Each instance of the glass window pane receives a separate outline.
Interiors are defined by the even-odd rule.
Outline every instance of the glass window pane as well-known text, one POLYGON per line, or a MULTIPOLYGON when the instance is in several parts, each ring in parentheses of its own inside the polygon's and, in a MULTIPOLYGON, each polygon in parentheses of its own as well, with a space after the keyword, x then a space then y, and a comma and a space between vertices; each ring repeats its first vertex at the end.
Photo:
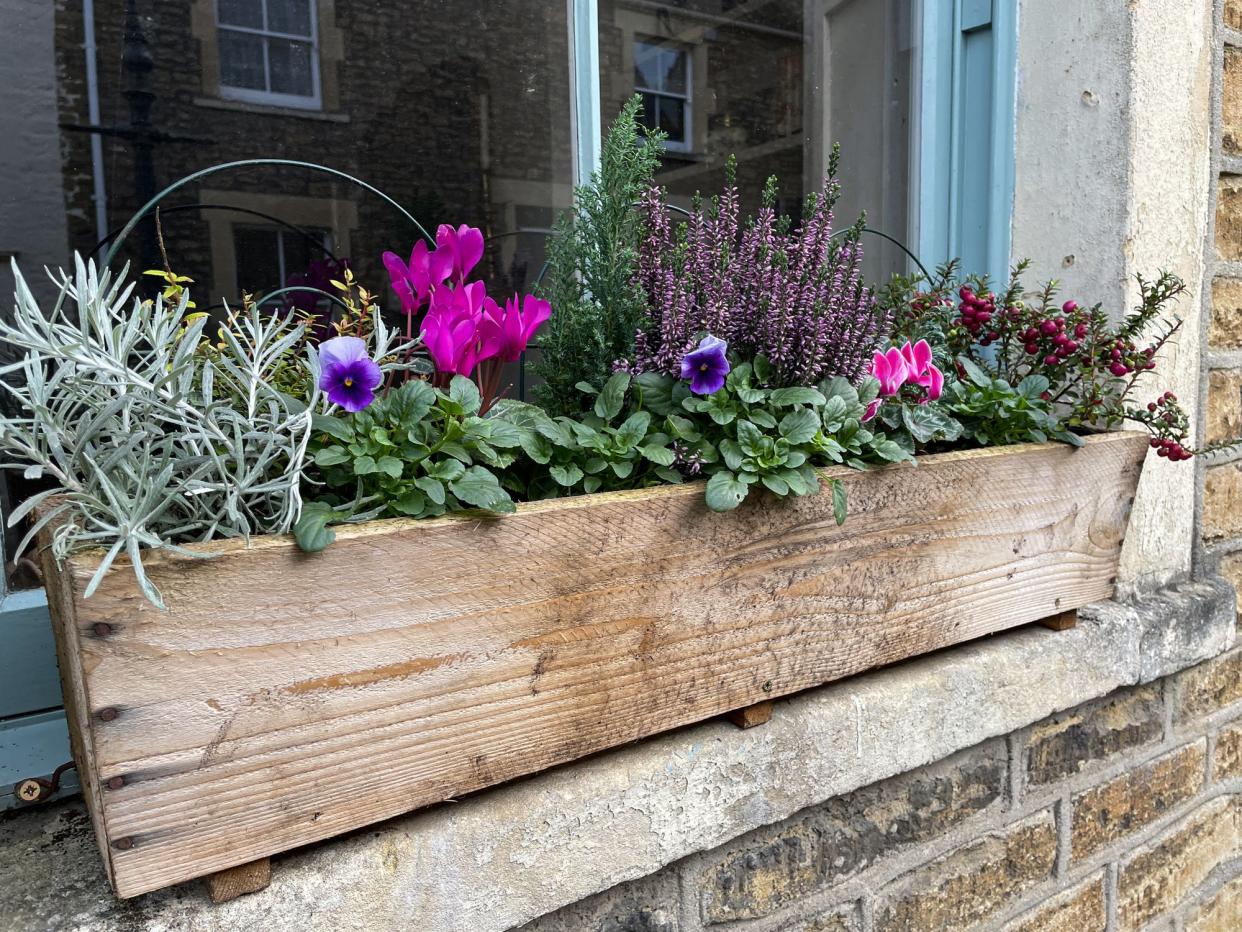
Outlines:
POLYGON ((218 32, 220 72, 220 82, 223 86, 246 89, 267 90, 264 63, 263 38, 254 34, 237 32, 221 28, 218 32))
POLYGON ((311 37, 311 21, 310 0, 267 0, 267 28, 272 31, 311 37))
POLYGON ((686 133, 685 118, 686 102, 680 98, 659 97, 659 128, 667 132, 669 143, 686 143, 686 133))
MULTIPOLYGON (((912 137, 911 80, 916 61, 909 0, 770 0, 758 4, 702 0, 599 0, 602 116, 605 125, 634 91, 643 89, 645 125, 663 127, 673 139, 658 180, 685 207, 695 192, 713 193, 721 190, 726 157, 736 155, 743 212, 756 211, 766 177, 775 173, 780 180, 780 203, 796 213, 807 192, 821 188, 832 143, 842 143, 841 181, 845 190, 835 213, 839 227, 848 225, 865 209, 871 225, 905 242, 913 238, 909 205, 912 137), (684 102, 671 95, 689 95, 684 102)), ((864 237, 865 271, 874 278, 907 268, 901 251, 876 237, 864 237)))
POLYGON ((635 87, 656 90, 661 89, 661 77, 660 73, 661 57, 661 50, 657 45, 643 41, 635 41, 634 46, 634 81, 635 87))
POLYGON ((263 10, 263 0, 217 0, 218 20, 220 24, 232 25, 255 29, 262 29, 264 25, 263 10))
POLYGON ((667 48, 662 50, 661 63, 661 82, 660 89, 671 93, 684 95, 686 91, 686 66, 688 54, 685 50, 679 49, 667 48))
POLYGON ((278 287, 280 283, 279 234, 278 229, 235 226, 233 232, 233 240, 236 259, 236 286, 238 295, 244 292, 259 296, 278 287))
POLYGON ((314 95, 313 75, 311 69, 311 46, 306 43, 281 39, 268 39, 268 48, 270 75, 270 90, 274 93, 290 94, 309 97, 314 95))

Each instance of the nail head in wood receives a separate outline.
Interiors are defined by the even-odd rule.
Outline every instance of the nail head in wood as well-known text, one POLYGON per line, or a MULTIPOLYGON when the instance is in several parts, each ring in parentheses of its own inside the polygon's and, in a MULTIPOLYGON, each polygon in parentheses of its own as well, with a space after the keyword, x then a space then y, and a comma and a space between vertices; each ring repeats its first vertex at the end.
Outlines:
POLYGON ((728 720, 738 727, 746 729, 767 723, 773 717, 773 700, 767 700, 736 710, 726 713, 728 720))
POLYGON ((209 875, 206 879, 209 895, 213 903, 222 904, 243 895, 260 891, 270 885, 271 875, 270 858, 265 857, 257 860, 209 875))
POLYGON ((1076 627, 1077 621, 1077 610, 1063 612, 1038 622, 1043 626, 1056 631, 1064 631, 1076 627))

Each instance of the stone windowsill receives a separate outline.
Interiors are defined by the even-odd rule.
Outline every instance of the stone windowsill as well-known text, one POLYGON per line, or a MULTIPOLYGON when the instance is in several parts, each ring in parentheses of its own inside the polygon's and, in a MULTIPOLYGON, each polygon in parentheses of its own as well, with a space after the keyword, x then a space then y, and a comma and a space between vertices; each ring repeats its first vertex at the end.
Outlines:
POLYGON ((1234 594, 1226 583, 1215 581, 1165 589, 1134 604, 1103 603, 1083 612, 1078 628, 1063 633, 1029 626, 781 700, 771 723, 746 732, 718 720, 692 726, 274 859, 269 889, 214 908, 197 882, 118 904, 108 889, 80 800, 23 812, 0 821, 0 918, 33 927, 238 929, 275 927, 282 916, 303 931, 392 928, 502 932, 545 913, 782 819, 824 800, 929 763, 1125 686, 1155 680, 1221 653, 1234 641, 1234 594))

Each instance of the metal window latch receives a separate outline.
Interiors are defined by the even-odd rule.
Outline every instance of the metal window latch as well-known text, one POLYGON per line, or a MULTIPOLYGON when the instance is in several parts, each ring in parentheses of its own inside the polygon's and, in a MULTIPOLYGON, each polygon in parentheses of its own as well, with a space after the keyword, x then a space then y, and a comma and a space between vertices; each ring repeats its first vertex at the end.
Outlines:
POLYGON ((14 793, 17 799, 23 804, 33 804, 47 799, 56 793, 59 789, 62 776, 66 771, 77 768, 73 761, 68 761, 55 769, 50 780, 39 778, 27 778, 20 781, 14 786, 14 793))

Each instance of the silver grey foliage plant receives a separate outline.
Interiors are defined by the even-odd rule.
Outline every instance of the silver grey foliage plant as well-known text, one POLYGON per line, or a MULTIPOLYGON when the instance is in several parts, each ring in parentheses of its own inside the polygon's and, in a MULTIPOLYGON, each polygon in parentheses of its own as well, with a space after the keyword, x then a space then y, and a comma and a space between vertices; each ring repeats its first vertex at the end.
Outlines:
MULTIPOLYGON (((21 470, 29 479, 50 479, 53 486, 26 499, 8 518, 13 527, 45 503, 17 550, 23 552, 43 526, 54 524, 52 550, 58 561, 74 550, 96 546, 106 551, 84 594, 90 597, 118 556, 125 554, 147 599, 163 609, 163 599, 143 569, 144 555, 161 549, 197 559, 212 555, 181 545, 224 538, 289 532, 302 507, 299 489, 313 412, 319 404, 317 355, 296 353, 305 333, 296 319, 250 307, 220 332, 212 352, 200 352, 207 315, 186 315, 188 294, 177 304, 136 298, 123 270, 119 278, 78 257, 74 276, 59 274, 60 296, 47 314, 41 309, 14 262, 15 304, 12 321, 0 320, 0 342, 9 344, 20 361, 0 369, 0 382, 17 414, 0 417, 0 467, 21 470), (277 370, 292 363, 307 366, 310 397, 293 397, 275 388, 277 370)), ((378 358, 391 351, 392 336, 378 320, 374 339, 378 358)))

